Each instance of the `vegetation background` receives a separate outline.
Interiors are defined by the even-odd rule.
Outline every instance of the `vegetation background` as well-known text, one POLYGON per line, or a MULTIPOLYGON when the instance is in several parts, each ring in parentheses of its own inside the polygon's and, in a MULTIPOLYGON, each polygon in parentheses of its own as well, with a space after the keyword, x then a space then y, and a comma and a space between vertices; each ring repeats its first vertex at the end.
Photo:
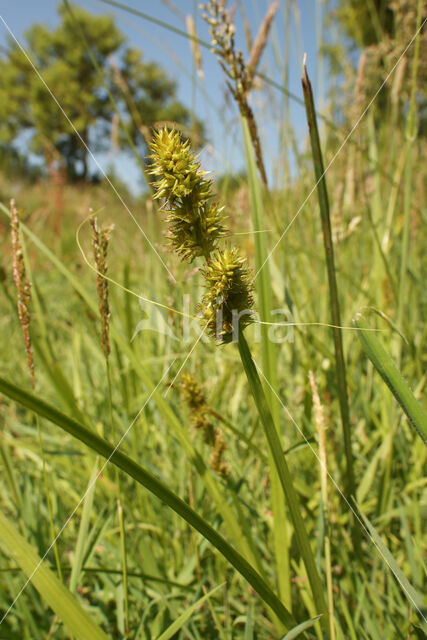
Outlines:
POLYGON ((7 35, 0 57, 0 243, 0 456, 1 472, 0 565, 0 638, 293 638, 425 638, 425 582, 426 448, 413 425, 426 429, 422 404, 425 385, 425 299, 424 202, 426 151, 426 43, 422 3, 408 0, 317 2, 237 2, 230 16, 246 69, 257 45, 261 55, 246 97, 255 117, 268 186, 263 185, 244 115, 226 85, 227 78, 210 49, 210 33, 196 4, 166 1, 143 6, 98 1, 96 9, 58 2, 56 23, 33 26, 24 37, 7 35), (215 200, 225 207, 230 243, 239 246, 255 276, 255 308, 265 322, 287 322, 293 326, 249 326, 246 333, 287 463, 327 607, 323 610, 305 567, 299 529, 278 484, 265 430, 265 416, 252 396, 237 347, 201 337, 198 321, 187 336, 182 312, 194 315, 203 293, 202 260, 182 263, 167 247, 161 213, 153 200, 146 160, 153 127, 174 125, 199 153, 203 168, 215 170, 215 200), (341 423, 342 378, 334 351, 333 313, 318 190, 327 186, 341 320, 352 459, 351 470, 341 423), (100 341, 99 314, 89 212, 96 212, 100 228, 114 224, 108 248, 110 352, 107 362, 100 341), (307 68, 314 86, 325 181, 318 181, 299 79, 304 48, 309 41, 307 68), (25 345, 13 273, 13 260, 31 281, 31 301, 25 345), (163 58, 152 55, 153 46, 142 34, 138 47, 124 36, 117 18, 162 35, 163 58), (96 437, 115 443, 126 433, 119 450, 133 460, 117 470, 96 437), (21 256, 12 250, 9 200, 14 197, 19 211, 21 256), (173 495, 180 497, 200 516, 199 533, 183 519, 173 495), (293 622, 278 620, 276 600, 261 587, 267 586, 292 616, 293 622), (231 553, 226 543, 257 570, 261 583, 231 553), (162 481, 171 492, 159 500, 155 482, 140 469, 162 481), (29 335, 34 359, 34 387, 28 367, 29 335), (201 425, 215 432, 214 443, 204 436, 201 425), (167 58, 175 43, 181 59, 167 58), (224 537, 214 544, 209 528, 224 537))

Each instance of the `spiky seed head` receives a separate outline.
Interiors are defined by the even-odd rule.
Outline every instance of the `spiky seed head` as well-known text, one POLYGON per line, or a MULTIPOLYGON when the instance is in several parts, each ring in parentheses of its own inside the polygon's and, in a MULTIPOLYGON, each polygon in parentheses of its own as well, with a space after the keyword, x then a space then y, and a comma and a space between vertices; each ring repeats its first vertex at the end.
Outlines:
POLYGON ((252 313, 253 301, 251 284, 248 269, 246 265, 246 259, 241 256, 238 249, 234 247, 214 252, 203 271, 206 282, 206 289, 200 308, 203 314, 202 319, 207 325, 207 331, 221 343, 226 343, 232 340, 234 331, 243 329, 253 321, 252 313))
POLYGON ((221 429, 212 425, 207 416, 210 412, 202 387, 195 377, 188 372, 184 372, 181 377, 180 390, 181 396, 191 411, 191 426, 196 430, 202 433, 205 443, 212 447, 212 451, 209 462, 212 469, 218 474, 223 477, 227 477, 230 473, 230 469, 226 463, 222 459, 226 446, 221 429))
POLYGON ((214 472, 221 476, 221 477, 226 478, 230 475, 231 471, 230 467, 223 459, 223 454, 227 447, 221 430, 216 428, 215 432, 213 450, 210 459, 209 463, 214 472))
POLYGON ((168 211, 169 230, 167 236, 171 248, 184 260, 191 262, 197 257, 210 255, 217 247, 218 240, 225 235, 225 229, 223 223, 224 218, 222 212, 224 208, 212 203, 205 203, 201 206, 194 207, 184 199, 172 210, 168 211))
POLYGON ((194 429, 203 432, 204 441, 208 444, 213 445, 214 441, 215 429, 207 417, 208 408, 205 395, 202 387, 195 377, 189 373, 184 372, 181 379, 180 390, 181 396, 191 411, 191 425, 194 429))
POLYGON ((165 127, 156 132, 150 145, 152 153, 149 157, 152 161, 149 174, 158 178, 153 184, 156 191, 155 198, 164 198, 171 204, 180 199, 192 195, 194 204, 203 202, 210 197, 210 181, 205 178, 207 172, 201 170, 200 165, 190 147, 189 141, 183 141, 179 132, 175 130, 169 130, 165 127))
POLYGON ((181 377, 180 391, 183 399, 191 410, 197 410, 202 407, 206 407, 206 399, 202 387, 192 374, 184 372, 181 377))
POLYGON ((190 149, 189 142, 184 142, 178 132, 173 130, 162 129, 155 133, 151 148, 153 153, 150 157, 152 161, 150 173, 158 177, 154 184, 156 191, 155 198, 165 198, 165 207, 163 211, 167 214, 168 232, 167 236, 170 247, 183 259, 190 262, 200 256, 208 257, 217 246, 218 239, 224 235, 222 208, 208 201, 212 196, 212 181, 204 177, 208 174, 200 168, 200 164, 190 149))

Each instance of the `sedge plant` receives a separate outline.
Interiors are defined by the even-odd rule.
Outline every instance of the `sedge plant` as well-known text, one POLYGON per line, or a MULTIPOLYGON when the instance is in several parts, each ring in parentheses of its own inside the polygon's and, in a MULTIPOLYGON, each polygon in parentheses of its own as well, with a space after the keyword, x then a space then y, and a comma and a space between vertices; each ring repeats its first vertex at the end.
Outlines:
POLYGON ((166 217, 168 243, 181 259, 191 262, 197 258, 203 257, 205 262, 201 272, 205 282, 205 292, 199 305, 202 325, 219 346, 237 341, 242 363, 267 440, 272 460, 288 505, 299 550, 305 566, 317 613, 323 614, 320 623, 325 634, 329 634, 328 611, 324 595, 324 588, 317 569, 302 515, 298 496, 293 484, 293 479, 285 458, 279 436, 248 344, 243 330, 254 321, 253 308, 254 302, 247 260, 240 253, 236 247, 221 242, 225 233, 225 223, 222 209, 213 201, 212 182, 191 149, 189 141, 183 141, 178 131, 164 128, 155 133, 151 145, 151 164, 150 173, 156 178, 153 184, 156 193, 155 198, 163 201, 162 210, 166 217))

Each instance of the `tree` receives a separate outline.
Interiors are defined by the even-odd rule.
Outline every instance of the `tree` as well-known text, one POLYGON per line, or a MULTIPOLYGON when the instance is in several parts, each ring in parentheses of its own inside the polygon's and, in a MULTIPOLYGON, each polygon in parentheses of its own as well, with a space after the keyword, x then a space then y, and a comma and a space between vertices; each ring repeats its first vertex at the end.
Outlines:
MULTIPOLYGON (((190 120, 190 113, 176 98, 176 83, 168 77, 160 66, 153 62, 145 62, 140 51, 125 46, 125 38, 116 27, 112 18, 107 16, 95 16, 81 9, 61 6, 59 10, 60 24, 54 31, 36 23, 26 32, 24 49, 76 129, 79 136, 67 120, 19 46, 11 38, 7 49, 0 60, 0 146, 14 143, 25 131, 29 139, 29 151, 45 158, 47 164, 59 158, 64 162, 70 178, 88 178, 88 154, 85 144, 95 152, 109 149, 115 112, 109 94, 114 97, 120 117, 142 157, 146 151, 143 134, 157 121, 171 121, 186 125, 190 120)), ((126 139, 123 134, 116 138, 121 146, 126 139)))

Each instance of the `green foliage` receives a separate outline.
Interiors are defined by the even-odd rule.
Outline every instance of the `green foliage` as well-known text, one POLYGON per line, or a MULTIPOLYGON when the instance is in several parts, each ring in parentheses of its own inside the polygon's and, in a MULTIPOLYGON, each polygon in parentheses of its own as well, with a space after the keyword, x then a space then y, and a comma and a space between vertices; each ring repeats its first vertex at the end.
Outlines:
MULTIPOLYGON (((135 108, 141 122, 147 128, 159 120, 177 121, 185 125, 189 120, 189 111, 176 100, 176 85, 156 63, 143 61, 141 52, 133 48, 125 48, 125 39, 111 17, 94 15, 74 7, 69 11, 63 4, 58 8, 60 25, 52 31, 43 25, 33 25, 25 35, 26 41, 23 45, 29 60, 14 40, 10 39, 7 53, 0 61, 0 72, 2 79, 0 90, 0 142, 9 143, 26 130, 31 133, 31 151, 45 158, 48 164, 60 158, 65 161, 69 177, 88 177, 88 153, 85 144, 94 151, 105 151, 110 145, 114 111, 109 94, 113 97, 121 114, 128 132, 141 154, 145 153, 144 139, 132 114, 135 108), (58 105, 37 75, 32 62, 72 123, 68 122, 58 105), (129 104, 129 94, 134 102, 129 104)), ((118 143, 123 145, 124 135, 118 135, 118 143)))
MULTIPOLYGON (((403 76, 411 79, 412 100, 406 125, 399 119, 408 88, 399 97, 399 109, 383 110, 375 121, 376 100, 350 140, 340 148, 350 128, 330 119, 319 131, 327 175, 347 381, 357 503, 361 521, 361 551, 357 556, 349 532, 353 515, 341 492, 348 480, 334 363, 331 311, 319 207, 315 192, 303 206, 315 183, 311 153, 302 152, 301 130, 287 121, 278 161, 266 141, 265 154, 277 178, 277 188, 268 192, 261 188, 249 133, 243 122, 248 171, 235 192, 221 184, 220 201, 225 204, 230 238, 255 272, 273 250, 255 281, 254 306, 263 321, 295 326, 250 325, 244 330, 252 354, 241 344, 248 382, 235 346, 219 347, 199 336, 200 324, 185 316, 203 296, 202 258, 181 262, 165 251, 159 214, 151 201, 125 196, 144 230, 174 274, 173 280, 105 185, 61 183, 62 207, 53 208, 58 189, 54 180, 23 182, 18 173, 0 176, 0 388, 0 497, 3 528, 0 558, 0 611, 7 612, 30 572, 52 543, 51 519, 59 538, 46 556, 42 571, 26 586, 1 624, 1 637, 37 640, 69 638, 66 616, 75 615, 73 636, 77 636, 79 615, 73 604, 110 638, 155 639, 173 633, 177 640, 250 640, 302 638, 335 640, 425 638, 419 614, 425 615, 426 576, 423 565, 427 449, 410 423, 419 424, 419 408, 427 380, 423 366, 425 286, 422 234, 426 143, 416 130, 423 54, 421 42, 419 74, 409 53, 403 76), (108 252, 110 327, 109 378, 100 344, 96 278, 76 246, 76 218, 87 217, 92 206, 102 225, 116 224, 108 252), (35 361, 35 390, 28 394, 29 378, 12 274, 8 200, 14 196, 20 209, 23 252, 32 293, 30 329, 35 361), (380 335, 350 324, 356 310, 372 306, 407 338, 379 323, 380 335), (314 375, 325 422, 325 468, 320 468, 309 370, 314 375), (330 627, 317 617, 329 565, 334 609, 330 627), (289 156, 286 134, 301 143, 288 179, 282 177, 289 156), (304 563, 312 556, 310 575, 319 574, 321 584, 313 598, 304 563), (92 487, 91 482, 121 436, 121 445, 92 487), (220 424, 223 436, 213 458, 212 433, 220 424), (44 453, 40 450, 34 412, 38 410, 44 453), (53 549, 57 549, 64 589, 54 587, 60 580, 53 549), (227 466, 227 473, 218 472, 217 460, 227 466), (322 482, 328 481, 327 499, 322 494, 322 482), (118 521, 118 483, 122 518, 118 521), (148 299, 167 306, 155 308, 148 299), (151 319, 143 331, 134 330, 151 319)), ((344 113, 361 113, 354 99, 355 75, 347 54, 342 54, 339 81, 344 113)), ((234 141, 221 163, 232 171, 238 140, 236 129, 224 122, 224 132, 234 141)), ((93 264, 89 220, 78 235, 88 261, 93 264)), ((111 85, 135 117, 133 98, 111 85)), ((281 94, 266 93, 264 84, 257 92, 257 104, 281 94)), ((383 72, 390 70, 394 59, 384 58, 383 72)), ((396 88, 398 75, 393 73, 388 82, 396 88)), ((191 174, 196 155, 186 165, 191 174)), ((215 275, 226 280, 223 267, 215 275)), ((284 119, 273 122, 279 131, 284 119)))

